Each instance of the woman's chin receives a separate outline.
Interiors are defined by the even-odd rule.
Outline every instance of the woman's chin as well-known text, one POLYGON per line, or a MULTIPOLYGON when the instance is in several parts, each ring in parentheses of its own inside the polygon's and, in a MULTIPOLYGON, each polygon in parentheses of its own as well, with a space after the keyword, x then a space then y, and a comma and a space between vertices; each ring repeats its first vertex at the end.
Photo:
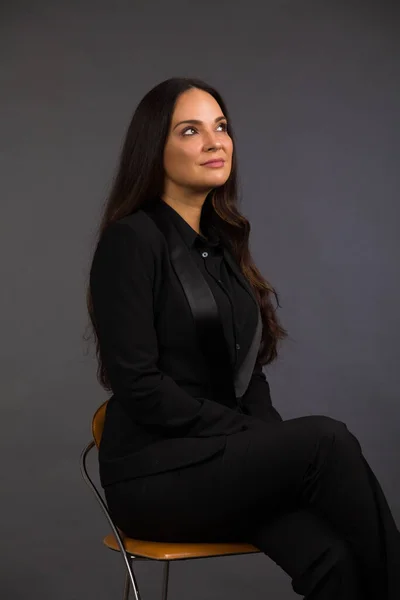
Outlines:
POLYGON ((228 178, 225 174, 221 174, 219 175, 209 176, 204 178, 202 182, 205 187, 209 187, 213 188, 215 187, 219 187, 225 184, 228 178))

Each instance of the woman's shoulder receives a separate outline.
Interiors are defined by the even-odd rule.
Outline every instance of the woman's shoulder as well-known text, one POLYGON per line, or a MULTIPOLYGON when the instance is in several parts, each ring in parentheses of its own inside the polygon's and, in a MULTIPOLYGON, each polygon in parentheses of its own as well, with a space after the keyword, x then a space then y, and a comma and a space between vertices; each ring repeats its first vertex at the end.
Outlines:
POLYGON ((138 210, 122 218, 115 221, 114 222, 115 225, 127 225, 131 229, 138 235, 144 235, 146 236, 151 235, 157 237, 160 232, 152 219, 147 213, 147 212, 139 208, 138 210))
POLYGON ((139 209, 138 211, 109 223, 99 238, 94 252, 91 271, 101 270, 110 265, 133 265, 136 260, 145 265, 149 272, 153 271, 157 264, 164 262, 164 255, 168 253, 165 239, 152 220, 143 210, 139 209))
POLYGON ((108 226, 106 231, 112 235, 123 235, 131 240, 137 245, 146 249, 150 249, 153 253, 158 247, 161 251, 165 241, 162 234, 149 215, 144 210, 140 209, 133 213, 114 221, 108 226))
POLYGON ((165 247, 165 240, 150 217, 142 209, 138 211, 109 223, 98 241, 94 253, 90 271, 92 283, 98 275, 102 276, 110 270, 117 270, 121 273, 126 268, 130 271, 133 265, 144 267, 149 277, 157 273, 157 265, 164 263, 164 255, 167 251, 165 247))

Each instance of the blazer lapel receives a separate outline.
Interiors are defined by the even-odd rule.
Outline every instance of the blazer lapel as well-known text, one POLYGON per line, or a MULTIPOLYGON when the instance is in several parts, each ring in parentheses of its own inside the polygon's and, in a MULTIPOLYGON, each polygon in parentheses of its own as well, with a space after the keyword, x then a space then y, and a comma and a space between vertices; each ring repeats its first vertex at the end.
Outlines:
POLYGON ((152 208, 146 209, 147 214, 155 223, 166 239, 169 250, 171 263, 185 294, 194 319, 201 349, 209 368, 213 389, 219 398, 227 405, 233 407, 237 405, 237 398, 241 397, 246 390, 252 374, 260 345, 262 330, 262 323, 257 301, 250 285, 242 274, 235 261, 228 251, 224 247, 224 256, 228 264, 239 283, 249 293, 256 305, 258 313, 257 325, 248 352, 239 365, 233 370, 231 364, 227 344, 215 299, 207 282, 189 252, 172 220, 164 216, 162 209, 157 211, 157 204, 152 208))
POLYGON ((245 278, 236 262, 230 252, 224 246, 224 258, 238 282, 249 294, 255 304, 257 312, 257 322, 250 345, 246 354, 240 363, 236 365, 234 384, 237 399, 244 394, 247 388, 253 372, 261 342, 262 334, 262 319, 257 299, 251 286, 247 279, 245 278))

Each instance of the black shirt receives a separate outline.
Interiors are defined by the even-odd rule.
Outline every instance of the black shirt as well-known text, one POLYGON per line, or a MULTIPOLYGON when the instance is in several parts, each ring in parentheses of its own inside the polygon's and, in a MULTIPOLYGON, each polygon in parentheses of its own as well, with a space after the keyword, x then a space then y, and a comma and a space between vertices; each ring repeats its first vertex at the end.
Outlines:
POLYGON ((200 270, 207 281, 214 296, 218 307, 225 336, 227 342, 232 364, 235 367, 237 361, 241 361, 243 356, 247 353, 257 321, 257 312, 248 294, 238 282, 231 272, 229 266, 224 259, 223 254, 222 243, 218 235, 212 230, 205 231, 207 238, 198 233, 168 204, 164 203, 168 210, 164 212, 169 215, 176 225, 183 240, 189 249, 200 270))

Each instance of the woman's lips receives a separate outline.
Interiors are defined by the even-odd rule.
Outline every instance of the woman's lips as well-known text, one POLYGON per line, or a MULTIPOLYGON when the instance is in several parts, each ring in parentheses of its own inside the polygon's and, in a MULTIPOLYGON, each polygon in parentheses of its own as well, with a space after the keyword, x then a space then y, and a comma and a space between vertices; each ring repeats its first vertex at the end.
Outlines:
POLYGON ((225 162, 224 160, 216 160, 218 161, 213 161, 205 163, 202 166, 213 168, 219 168, 224 166, 225 162))

